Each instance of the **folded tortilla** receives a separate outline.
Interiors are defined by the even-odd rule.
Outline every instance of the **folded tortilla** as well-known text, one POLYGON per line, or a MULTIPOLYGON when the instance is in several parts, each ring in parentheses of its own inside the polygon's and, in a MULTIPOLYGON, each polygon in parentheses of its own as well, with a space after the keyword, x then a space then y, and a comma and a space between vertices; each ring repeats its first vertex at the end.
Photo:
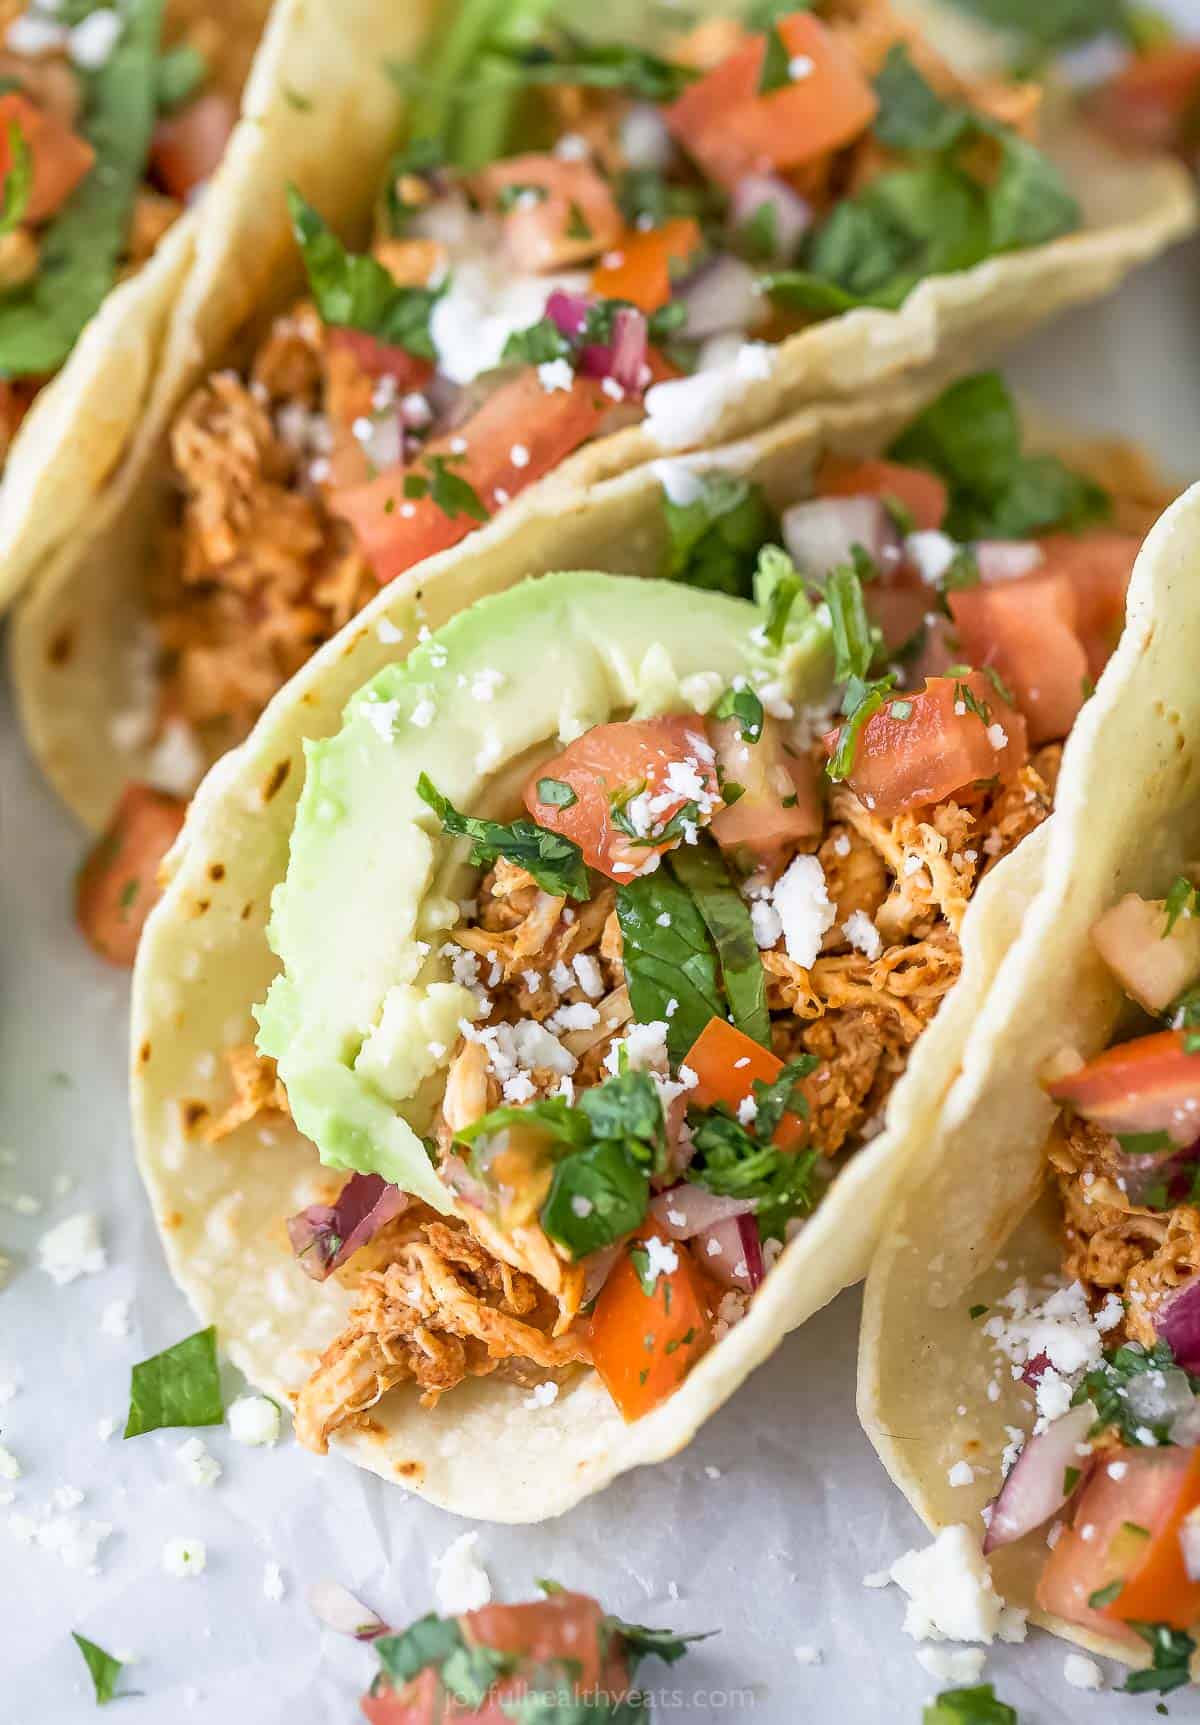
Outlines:
MULTIPOLYGON (((122 343, 89 339, 92 370, 61 379, 39 417, 41 459, 24 462, 22 487, 6 487, 0 501, 0 582, 14 586, 37 566, 38 577, 13 627, 13 661, 20 711, 33 749, 55 789, 91 829, 103 828, 125 783, 151 775, 148 724, 112 725, 117 715, 155 713, 154 641, 146 598, 172 517, 166 430, 197 380, 240 357, 248 329, 260 328, 295 296, 300 265, 287 217, 284 187, 293 181, 342 236, 361 239, 402 113, 402 100, 385 64, 415 61, 439 17, 431 0, 396 7, 391 0, 357 0, 335 11, 284 0, 274 19, 247 96, 247 115, 195 225, 191 260, 183 239, 141 290, 147 308, 111 309, 105 327, 122 326, 122 343), (86 428, 115 402, 125 407, 93 457, 86 428)), ((1065 105, 1049 101, 1043 142, 1082 206, 1083 226, 1068 236, 921 283, 897 312, 862 308, 815 324, 777 345, 765 372, 715 396, 712 413, 692 417, 678 447, 731 442, 816 401, 874 395, 885 380, 931 364, 973 364, 1056 312, 1098 297, 1192 226, 1194 195, 1183 168, 1165 159, 1120 156, 1078 125, 1065 105)), ((593 487, 665 452, 650 421, 585 445, 537 488, 566 516, 586 503, 593 487)), ((978 60, 979 32, 952 29, 936 7, 908 5, 953 58, 978 60)))
MULTIPOLYGON (((297 1270, 283 1220, 323 1191, 316 1149, 285 1116, 266 1114, 213 1143, 204 1126, 227 1106, 229 1085, 221 1053, 254 1040, 253 1011, 279 968, 265 937, 272 891, 283 877, 309 742, 338 731, 347 701, 374 674, 403 655, 396 631, 413 640, 420 622, 435 630, 468 604, 555 569, 607 570, 634 578, 659 574, 667 545, 659 478, 646 466, 593 487, 585 510, 526 498, 483 531, 392 584, 277 696, 248 740, 214 767, 198 792, 169 865, 169 886, 145 928, 134 981, 133 1103, 139 1161, 172 1270, 202 1319, 217 1324, 222 1346, 254 1383, 293 1403, 318 1354, 343 1327, 353 1294, 336 1277, 318 1285, 297 1270)), ((464 1515, 518 1521, 554 1516, 632 1466, 675 1454, 786 1334, 863 1274, 915 1154, 934 1137, 937 1116, 999 967, 1038 886, 1053 819, 992 870, 971 901, 961 931, 963 970, 890 1095, 883 1132, 853 1155, 757 1293, 745 1318, 699 1362, 668 1402, 626 1426, 593 1372, 585 1372, 549 1406, 530 1407, 523 1388, 495 1377, 463 1383, 435 1409, 421 1409, 412 1384, 392 1391, 372 1410, 371 1428, 334 1433, 334 1449, 464 1515)), ((897 387, 871 407, 841 406, 799 414, 757 438, 691 458, 697 471, 721 468, 761 483, 773 505, 805 496, 822 456, 877 454, 925 402, 927 391, 897 387)))
MULTIPOLYGON (((978 1015, 939 1121, 904 1170, 899 1211, 884 1238, 866 1284, 858 1403, 863 1423, 893 1479, 932 1530, 963 1522, 982 1532, 978 1514, 999 1490, 1008 1427, 1030 1428, 1030 1391, 998 1368, 994 1346, 977 1320, 979 1305, 991 1306, 1024 1276, 1035 1288, 1060 1272, 1061 1209, 1054 1194, 1043 1196, 1046 1139, 1058 1111, 1039 1083, 1048 1060, 1071 1047, 1087 1058, 1107 1045, 1126 997, 1089 938, 1096 919, 1125 893, 1160 894, 1200 850, 1200 693, 1195 674, 1198 641, 1195 595, 1200 575, 1200 486, 1174 503, 1145 541, 1129 589, 1126 627, 1120 646, 1066 744, 1055 815, 1043 851, 1042 885, 978 1015), (954 1485, 951 1470, 967 1456, 975 1469, 973 1484, 954 1485)), ((1047 1554, 1043 1527, 991 1554, 991 1569, 1001 1596, 1072 1642, 1137 1664, 1127 1641, 1107 1640, 1034 1609, 1034 1589, 1047 1554)))

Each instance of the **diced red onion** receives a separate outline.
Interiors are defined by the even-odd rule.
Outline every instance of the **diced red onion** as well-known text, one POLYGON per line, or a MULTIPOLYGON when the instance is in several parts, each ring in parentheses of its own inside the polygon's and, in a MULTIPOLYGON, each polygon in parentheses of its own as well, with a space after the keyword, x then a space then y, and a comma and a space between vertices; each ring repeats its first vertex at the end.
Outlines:
POLYGON ((548 297, 545 306, 545 315, 553 321, 560 333, 568 339, 575 339, 582 333, 586 325, 591 302, 586 295, 569 293, 561 289, 554 289, 548 297))
POLYGON ((1074 1408, 1029 1439, 994 1500, 983 1547, 984 1554, 1024 1536, 1057 1513, 1072 1494, 1063 1488, 1068 1470, 1076 1470, 1080 1484, 1090 1468, 1089 1458, 1079 1456, 1078 1449, 1097 1417, 1095 1407, 1089 1402, 1074 1408))
POLYGON ((1160 1338, 1168 1343, 1178 1365, 1185 1371, 1193 1374, 1200 1373, 1200 1274, 1191 1278, 1157 1308, 1154 1313, 1155 1330, 1160 1338))
POLYGON ((862 497, 817 499, 791 506, 782 517, 784 543, 800 570, 821 580, 833 567, 850 561, 855 543, 861 546, 884 572, 898 565, 903 555, 901 536, 882 498, 862 497))
POLYGON ((976 542, 972 547, 982 583, 987 584, 1019 579, 1035 572, 1044 560, 1044 555, 1037 543, 1022 541, 989 540, 976 542))
POLYGON ((741 1216, 754 1214, 754 1200, 732 1198, 715 1194, 694 1183, 683 1183, 652 1198, 649 1208, 650 1213, 664 1234, 674 1240, 687 1240, 719 1223, 741 1216))
POLYGON ((404 1211, 410 1203, 409 1197, 377 1174, 367 1175, 356 1173, 346 1182, 333 1206, 312 1205, 287 1220, 286 1226, 293 1249, 301 1266, 311 1278, 322 1281, 372 1238, 389 1221, 404 1211))
POLYGON ((1021 1372, 1021 1379, 1028 1385, 1035 1388, 1050 1364, 1049 1356, 1045 1352, 1041 1352, 1026 1362, 1021 1372))
POLYGON ((336 1632, 362 1640, 369 1640, 387 1631, 387 1624, 338 1582, 326 1579, 309 1586, 307 1598, 310 1608, 319 1621, 336 1632))
POLYGON ((1136 1420, 1147 1426, 1168 1425, 1188 1412, 1196 1400, 1185 1372, 1176 1367, 1152 1370, 1131 1377, 1126 1389, 1126 1404, 1136 1420))
POLYGON ((1179 1528, 1178 1536, 1185 1569, 1189 1580, 1193 1582, 1200 1581, 1200 1510, 1194 1508, 1183 1519, 1179 1528))
POLYGON ((398 411, 380 416, 372 416, 366 421, 365 436, 355 436, 372 467, 380 472, 395 468, 413 457, 418 446, 416 440, 407 434, 404 420, 398 411))
POLYGON ((752 1216, 740 1215, 716 1223, 695 1236, 693 1248, 698 1262, 719 1281, 730 1287, 744 1291, 754 1291, 766 1276, 757 1221, 752 1216))
POLYGON ((581 1304, 586 1305, 598 1296, 623 1249, 623 1242, 616 1242, 589 1255, 585 1261, 585 1280, 581 1304))
POLYGON ((633 169, 647 170, 662 173, 670 165, 675 153, 674 143, 660 108, 649 102, 637 102, 630 106, 620 120, 619 135, 622 153, 628 166, 633 169))
POLYGON ((730 254, 720 254, 703 263, 677 290, 677 297, 687 313, 682 333, 691 339, 699 340, 727 332, 749 329, 762 314, 764 301, 757 287, 757 272, 742 260, 730 254))
POLYGON ((811 205, 785 181, 770 174, 747 174, 738 181, 733 193, 730 211, 732 227, 738 229, 753 219, 756 212, 765 205, 772 205, 775 211, 774 256, 777 261, 791 261, 802 238, 812 225, 814 217, 811 205))
POLYGON ((488 1206, 488 1193, 486 1187, 471 1172, 465 1160, 456 1154, 450 1154, 442 1157, 438 1165, 438 1174, 442 1181, 456 1196, 475 1208, 483 1209, 488 1206))
POLYGON ((645 383, 647 342, 647 324, 643 314, 633 308, 622 308, 613 315, 612 341, 608 344, 588 344, 580 356, 579 369, 585 376, 610 377, 628 394, 639 394, 645 383))

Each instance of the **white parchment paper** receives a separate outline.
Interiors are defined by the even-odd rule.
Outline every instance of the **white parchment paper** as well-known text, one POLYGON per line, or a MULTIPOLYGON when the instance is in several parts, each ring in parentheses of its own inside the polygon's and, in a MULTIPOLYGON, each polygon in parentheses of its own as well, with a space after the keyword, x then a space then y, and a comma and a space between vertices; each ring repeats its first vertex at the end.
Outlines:
MULTIPOLYGON (((90 957, 70 924, 70 889, 82 839, 33 774, 5 698, 0 707, 0 1148, 0 1249, 14 1260, 0 1310, 0 1435, 23 1466, 19 1480, 0 1479, 0 1530, 0 1720, 5 1725, 75 1725, 94 1716, 91 1691, 71 1629, 132 1660, 122 1687, 141 1692, 112 1716, 125 1725, 342 1725, 376 1665, 370 1651, 320 1629, 304 1602, 307 1585, 326 1576, 339 1580, 400 1625, 432 1605, 431 1563, 467 1525, 333 1459, 319 1463, 286 1435, 274 1451, 239 1447, 223 1428, 200 1434, 225 1471, 211 1490, 188 1483, 176 1457, 187 1432, 121 1440, 130 1364, 189 1333, 195 1323, 167 1277, 130 1156, 124 1094, 126 978, 90 957), (93 1574, 67 1567, 57 1553, 15 1538, 11 1518, 39 1514, 65 1486, 84 1495, 63 1514, 112 1525, 93 1574), (59 1289, 36 1264, 39 1235, 81 1209, 100 1215, 109 1266, 59 1289), (179 1535, 206 1542, 205 1574, 180 1581, 163 1573, 162 1545, 179 1535), (128 1336, 105 1333, 101 1315, 118 1298, 131 1302, 128 1336), (278 1603, 263 1594, 265 1566, 278 1563, 286 1590, 278 1603), (115 1421, 118 1435, 99 1437, 102 1419, 115 1421)), ((888 1483, 855 1421, 853 1393, 858 1299, 850 1294, 793 1337, 677 1461, 624 1480, 562 1521, 527 1529, 479 1529, 479 1549, 499 1597, 528 1598, 541 1575, 596 1593, 612 1611, 649 1623, 720 1632, 673 1671, 646 1665, 646 1684, 661 1690, 659 1720, 913 1722, 941 1684, 918 1665, 897 1589, 865 1590, 861 1580, 925 1536, 888 1483), (820 1663, 800 1663, 795 1649, 820 1649, 820 1663)), ((1009 368, 1014 378, 1058 410, 1144 440, 1183 477, 1200 475, 1200 247, 1188 247, 1129 284, 1117 300, 1044 333, 1009 368)), ((1035 1632, 1025 1647, 990 1650, 985 1675, 1028 1725, 1152 1718, 1153 1701, 1076 1692, 1064 1681, 1065 1646, 1035 1632)), ((1171 1696, 1171 1717, 1200 1719, 1200 1698, 1171 1696)))

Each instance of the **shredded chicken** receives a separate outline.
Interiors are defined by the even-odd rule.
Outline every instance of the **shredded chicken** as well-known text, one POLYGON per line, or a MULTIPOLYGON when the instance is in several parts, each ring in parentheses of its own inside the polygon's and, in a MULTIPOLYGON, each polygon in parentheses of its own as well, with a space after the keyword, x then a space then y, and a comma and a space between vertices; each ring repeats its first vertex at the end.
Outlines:
POLYGON ((425 1220, 384 1270, 366 1273, 346 1327, 324 1354, 300 1394, 295 1416, 296 1435, 307 1447, 324 1454, 330 1434, 375 1405, 388 1390, 411 1380, 420 1389, 422 1405, 429 1407, 468 1376, 483 1376, 500 1369, 524 1382, 561 1378, 590 1359, 585 1336, 577 1329, 557 1338, 549 1333, 550 1308, 534 1279, 494 1259, 459 1223, 425 1220))
POLYGON ((1049 1155, 1063 1207, 1064 1273, 1081 1281, 1096 1299, 1115 1289, 1125 1302, 1124 1336, 1150 1346, 1156 1341, 1153 1312, 1166 1295, 1200 1271, 1200 1209, 1186 1202, 1164 1211, 1134 1202, 1119 1182, 1127 1179, 1119 1146, 1113 1135, 1079 1117, 1063 1120, 1050 1142, 1049 1155))
POLYGON ((198 726, 219 721, 237 735, 246 731, 275 691, 378 589, 347 527, 330 515, 306 477, 309 462, 325 444, 324 422, 316 415, 323 375, 326 334, 311 308, 278 320, 259 354, 249 385, 230 372, 214 374, 188 401, 172 428, 171 451, 183 494, 178 554, 168 562, 154 606, 160 639, 171 661, 165 705, 198 726))
POLYGON ((205 1135, 209 1142, 218 1142, 263 1112, 275 1112, 287 1115, 290 1111, 285 1089, 277 1074, 276 1063, 272 1058, 260 1054, 252 1043, 227 1049, 225 1057, 236 1096, 222 1113, 208 1124, 205 1135))

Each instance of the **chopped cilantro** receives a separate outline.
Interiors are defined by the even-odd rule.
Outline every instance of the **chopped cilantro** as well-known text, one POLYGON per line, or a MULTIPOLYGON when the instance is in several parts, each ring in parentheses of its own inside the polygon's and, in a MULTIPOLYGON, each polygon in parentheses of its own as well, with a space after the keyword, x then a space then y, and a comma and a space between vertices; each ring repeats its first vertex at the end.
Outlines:
POLYGON ((1016 1710, 996 1698, 992 1684, 988 1683, 966 1688, 944 1691, 924 1708, 923 1725, 1019 1725, 1016 1710))
POLYGON ((368 254, 349 253, 318 212, 292 185, 288 187, 288 199, 294 235, 301 251, 311 290, 321 318, 326 324, 357 329, 420 358, 434 360, 437 356, 430 328, 432 308, 444 290, 399 285, 384 266, 368 254))
POLYGON ((1164 903, 1165 921, 1163 937, 1170 934, 1181 915, 1196 915, 1200 904, 1200 893, 1190 880, 1183 876, 1177 876, 1167 891, 1164 903))
POLYGON ((931 470, 946 482, 951 497, 944 530, 954 539, 1021 538, 1053 529, 1077 529, 1107 516, 1111 504, 1105 491, 1050 456, 1023 456, 1017 407, 1003 378, 996 371, 971 375, 950 386, 901 433, 888 452, 891 459, 931 470))
POLYGON ((1188 1633, 1161 1623, 1130 1622, 1130 1626, 1151 1648, 1152 1662, 1151 1668, 1130 1672, 1122 1688, 1122 1692, 1135 1694, 1153 1692, 1165 1694, 1190 1682, 1189 1664, 1197 1643, 1188 1633))
POLYGON ((722 855, 711 839, 703 838, 697 844, 680 846, 669 858, 670 869, 690 895, 710 935, 719 960, 721 981, 734 1024, 753 1040, 769 1049, 771 1041, 771 1023, 767 1004, 766 977, 746 901, 734 883, 722 855))
POLYGON ((663 576, 702 589, 750 597, 759 553, 775 529, 775 521, 761 489, 743 478, 718 471, 694 472, 688 502, 674 502, 663 488, 662 501, 667 537, 663 576))
POLYGON ((452 521, 463 513, 480 524, 489 520, 489 512, 470 483, 452 471, 450 463, 459 457, 431 454, 424 458, 425 473, 409 469, 403 477, 402 488, 406 499, 415 500, 429 496, 437 507, 452 521))
POLYGON ((986 1304, 973 1304, 969 1309, 968 1315, 972 1321, 976 1320, 990 1309, 986 1304))
POLYGON ((1081 1470, 1073 1466, 1069 1466, 1064 1469, 1063 1484, 1063 1496, 1069 1498, 1075 1490, 1081 1476, 1081 1470))
MULTIPOLYGON (((1148 1428, 1155 1446, 1169 1441, 1168 1422, 1150 1426, 1132 1413, 1127 1400, 1127 1387, 1132 1379, 1147 1372, 1177 1368, 1171 1347, 1160 1339, 1149 1351, 1136 1342, 1124 1343, 1105 1356, 1100 1365, 1089 1370, 1073 1394, 1072 1406, 1090 1401, 1096 1409, 1097 1417, 1088 1434, 1093 1437, 1110 1427, 1117 1427, 1125 1444, 1142 1447, 1146 1442, 1144 1431, 1148 1428)), ((1188 1374, 1188 1381, 1194 1391, 1200 1390, 1200 1378, 1188 1374)))
POLYGON ((537 365, 572 356, 574 351, 571 343, 562 333, 552 318, 545 316, 527 328, 510 333, 501 352, 504 362, 537 365))
POLYGON ((769 94, 787 87, 791 83, 790 57, 786 46, 783 41, 777 24, 772 24, 766 33, 764 54, 758 87, 759 95, 769 94))
POLYGON ((530 207, 546 200, 548 193, 545 187, 534 184, 513 183, 502 187, 496 200, 496 208, 501 214, 505 214, 519 207, 530 207))
POLYGON ((756 603, 764 615, 762 634, 767 644, 777 649, 783 646, 792 617, 807 618, 811 607, 804 593, 804 584, 790 556, 777 545, 767 544, 760 549, 753 582, 753 594, 756 603))
POLYGON ((71 1635, 85 1662, 93 1685, 95 1701, 98 1706, 103 1705, 116 1698, 116 1686, 123 1668, 123 1662, 77 1632, 72 1631, 71 1635))
POLYGON ((126 1438, 164 1428, 218 1425, 225 1419, 216 1353, 216 1329, 212 1326, 133 1366, 131 1374, 130 1403, 124 1434, 126 1438))
MULTIPOLYGON (((1099 1610, 1112 1603, 1120 1595, 1125 1582, 1121 1579, 1117 1579, 1089 1595, 1088 1604, 1091 1609, 1099 1610)), ((1078 1478, 1077 1470, 1069 1470, 1075 1472, 1078 1478)))
POLYGON ((830 571, 822 593, 830 611, 835 658, 834 679, 840 683, 866 678, 881 641, 880 631, 872 625, 866 611, 860 574, 851 566, 841 565, 830 571))
POLYGON ((16 229, 23 219, 28 205, 33 182, 33 168, 32 153, 23 131, 15 120, 10 122, 8 129, 8 141, 11 164, 0 187, 0 235, 5 235, 16 229))
POLYGON ((734 718, 739 721, 739 733, 742 741, 751 744, 757 744, 762 734, 765 718, 762 701, 752 688, 745 686, 739 688, 732 687, 726 690, 713 709, 713 716, 718 719, 734 718))
POLYGON ((203 53, 191 43, 185 40, 159 54, 156 76, 156 98, 160 110, 170 112, 182 107, 196 95, 208 78, 209 68, 203 53))
POLYGON ((537 782, 537 797, 540 802, 549 806, 560 808, 568 808, 574 806, 579 800, 570 783, 550 777, 542 777, 537 782))
POLYGON ((1150 1132, 1114 1135, 1123 1153, 1132 1156, 1155 1155, 1173 1151, 1178 1148, 1174 1140, 1166 1130, 1150 1131, 1150 1132))
POLYGON ((510 80, 517 85, 571 85, 614 90, 654 103, 668 103, 701 74, 698 68, 670 61, 637 46, 616 41, 592 41, 560 25, 554 44, 547 41, 513 47, 504 42, 490 44, 493 51, 508 55, 510 80))
POLYGON ((786 1222, 792 1216, 813 1207, 812 1175, 816 1160, 815 1151, 781 1150, 770 1141, 785 1111, 806 1119, 809 1106, 798 1085, 818 1064, 812 1056, 802 1056, 784 1066, 777 1079, 769 1084, 757 1079, 751 1087, 758 1113, 747 1126, 723 1106, 688 1111, 695 1152, 687 1177, 719 1195, 756 1199, 756 1217, 763 1236, 783 1237, 786 1222))
POLYGON ((580 847, 568 838, 523 819, 507 824, 463 815, 433 785, 425 773, 420 774, 416 787, 418 795, 434 811, 447 835, 472 839, 471 863, 480 866, 492 863, 500 856, 526 870, 547 893, 585 901, 589 895, 588 875, 580 847))
POLYGON ((617 886, 616 907, 623 940, 623 962, 635 1019, 641 1023, 666 1021, 668 1050, 674 1063, 682 1060, 711 1018, 725 1016, 717 955, 705 922, 690 892, 671 872, 660 870, 617 886), (668 1014, 667 1007, 673 1000, 676 1007, 668 1014))
POLYGON ((865 726, 883 707, 886 697, 896 685, 896 675, 891 673, 872 684, 865 684, 856 678, 849 683, 843 703, 844 718, 838 732, 837 744, 826 766, 826 773, 831 780, 838 782, 845 780, 852 772, 859 739, 865 726))

